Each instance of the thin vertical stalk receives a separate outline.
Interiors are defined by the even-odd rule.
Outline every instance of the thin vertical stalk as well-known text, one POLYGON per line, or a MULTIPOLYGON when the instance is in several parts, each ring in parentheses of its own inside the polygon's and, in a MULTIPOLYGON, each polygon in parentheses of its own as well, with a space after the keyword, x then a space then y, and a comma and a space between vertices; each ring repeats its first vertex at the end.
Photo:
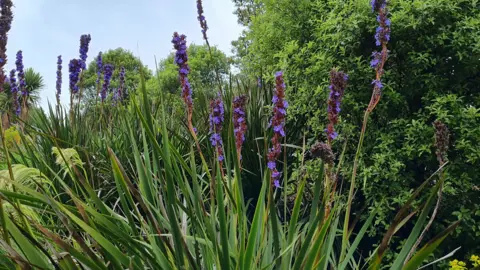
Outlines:
POLYGON ((339 262, 342 262, 345 257, 349 236, 349 221, 351 209, 354 193, 356 176, 357 174, 358 165, 362 148, 370 111, 367 109, 365 112, 362 128, 360 135, 359 143, 357 149, 355 157, 350 186, 347 204, 347 209, 345 213, 344 225, 342 239, 341 254, 339 262))

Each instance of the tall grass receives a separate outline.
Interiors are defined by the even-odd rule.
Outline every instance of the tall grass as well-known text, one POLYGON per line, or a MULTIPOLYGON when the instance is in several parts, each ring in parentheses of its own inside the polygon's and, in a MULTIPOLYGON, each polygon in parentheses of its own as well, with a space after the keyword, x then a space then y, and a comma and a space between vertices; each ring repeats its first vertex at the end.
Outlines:
MULTIPOLYGON (((266 117, 262 111, 263 101, 251 96, 248 112, 250 122, 258 128, 256 142, 248 141, 243 154, 245 161, 238 163, 231 120, 227 120, 224 147, 225 156, 223 177, 212 152, 206 155, 208 171, 201 164, 197 150, 185 127, 171 130, 165 111, 168 104, 160 103, 160 109, 153 108, 148 98, 131 99, 131 106, 112 108, 114 117, 106 125, 92 123, 100 120, 89 118, 87 113, 79 113, 71 123, 65 113, 39 112, 25 128, 20 145, 14 149, 4 148, 4 157, 9 157, 8 169, 12 174, 1 174, 2 224, 1 256, 5 269, 23 268, 56 269, 286 269, 326 269, 332 266, 340 269, 379 268, 391 237, 404 225, 418 215, 415 225, 392 269, 413 269, 422 263, 455 225, 425 245, 403 267, 403 261, 419 234, 434 203, 436 192, 443 180, 437 182, 429 192, 428 200, 416 209, 410 205, 432 181, 434 175, 418 188, 408 203, 399 212, 386 236, 369 258, 359 254, 355 251, 375 217, 375 209, 357 232, 349 231, 346 253, 342 261, 338 245, 343 241, 339 219, 344 215, 346 202, 337 195, 331 214, 326 216, 324 210, 323 178, 315 180, 317 187, 313 195, 314 204, 307 216, 303 214, 302 203, 308 175, 299 175, 294 205, 289 219, 281 223, 276 213, 284 208, 277 206, 274 195, 283 192, 271 186, 268 173, 263 164, 268 132, 260 130, 266 117), (247 200, 243 182, 254 174, 261 188, 256 201, 247 200), (215 186, 211 186, 214 177, 215 186)), ((228 102, 235 91, 246 91, 228 87, 224 99, 228 102)), ((306 153, 305 146, 297 146, 297 152, 306 153)), ((200 139, 203 150, 208 148, 207 141, 200 139)), ((231 112, 227 105, 226 119, 231 119, 231 112)), ((146 90, 143 83, 140 94, 146 97, 146 90)), ((196 106, 207 106, 206 102, 196 106)))

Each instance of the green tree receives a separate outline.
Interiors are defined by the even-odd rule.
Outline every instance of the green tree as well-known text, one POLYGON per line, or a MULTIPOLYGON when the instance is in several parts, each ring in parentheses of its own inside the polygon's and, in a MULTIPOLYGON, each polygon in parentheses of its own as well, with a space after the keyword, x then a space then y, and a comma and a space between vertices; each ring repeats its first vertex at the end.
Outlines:
MULTIPOLYGON (((212 47, 212 55, 211 57, 207 45, 197 45, 193 44, 188 47, 189 65, 190 68, 189 81, 195 91, 199 91, 214 92, 218 91, 218 81, 216 77, 216 72, 217 70, 221 81, 224 82, 230 71, 230 62, 227 56, 222 51, 215 47, 212 47)), ((180 84, 178 78, 178 71, 174 61, 174 54, 172 53, 166 58, 161 60, 158 66, 158 78, 152 78, 149 89, 153 90, 158 89, 172 93, 180 93, 180 84)))
POLYGON ((40 92, 44 87, 45 85, 43 81, 43 78, 40 73, 34 71, 32 67, 25 70, 25 78, 26 88, 28 95, 22 99, 21 104, 22 109, 21 110, 21 116, 24 121, 27 121, 29 118, 29 113, 31 109, 35 107, 38 103, 40 99, 40 92))
POLYGON ((34 107, 38 105, 41 99, 41 95, 40 94, 41 90, 43 90, 45 86, 43 76, 32 68, 27 68, 25 72, 25 76, 26 88, 28 93, 27 102, 27 107, 30 108, 34 107))
MULTIPOLYGON (((102 53, 102 58, 103 64, 111 64, 114 66, 114 70, 110 86, 109 93, 114 89, 119 88, 119 74, 122 67, 125 67, 125 81, 126 93, 130 94, 134 94, 140 83, 141 74, 140 73, 142 69, 144 72, 144 77, 147 81, 151 76, 151 71, 142 63, 140 59, 131 52, 122 48, 119 48, 107 51, 102 53)), ((96 83, 97 77, 97 56, 89 64, 87 69, 83 76, 83 83, 82 87, 84 88, 84 102, 95 100, 97 92, 97 87, 96 83)), ((103 82, 103 74, 100 81, 100 89, 103 82)))
POLYGON ((244 26, 246 26, 251 22, 252 18, 256 16, 257 14, 261 12, 261 8, 262 6, 260 1, 250 0, 233 0, 236 9, 233 14, 236 14, 238 18, 238 23, 244 26))
MULTIPOLYGON (((383 96, 371 118, 365 140, 364 154, 360 168, 360 179, 365 179, 357 195, 357 208, 374 203, 384 209, 372 236, 383 231, 392 217, 387 215, 387 209, 396 208, 403 203, 410 190, 436 169, 437 164, 432 147, 432 121, 437 118, 447 123, 453 131, 454 146, 449 153, 450 157, 448 185, 445 189, 444 204, 452 207, 441 209, 439 216, 441 224, 461 216, 470 220, 459 227, 457 238, 447 243, 451 249, 459 239, 466 245, 465 251, 479 250, 474 238, 479 236, 479 228, 470 224, 480 223, 480 212, 475 210, 480 202, 473 189, 478 186, 479 159, 475 158, 478 151, 476 145, 480 135, 471 123, 479 121, 476 111, 480 106, 480 2, 467 0, 398 0, 389 2, 390 17, 392 22, 391 41, 389 45, 390 55, 386 65, 383 96), (454 106, 439 106, 449 100, 454 106), (461 101, 453 103, 451 94, 461 101)), ((374 36, 377 23, 368 1, 318 0, 305 1, 285 0, 256 1, 262 4, 262 10, 251 17, 247 28, 242 36, 234 44, 239 55, 241 71, 253 78, 264 75, 271 82, 275 70, 284 70, 287 83, 287 97, 292 105, 289 109, 288 136, 300 144, 303 132, 307 132, 311 142, 319 138, 325 140, 324 130, 326 122, 328 89, 328 73, 332 67, 337 67, 350 75, 349 83, 343 103, 339 128, 340 137, 333 147, 341 151, 342 143, 348 138, 346 160, 352 160, 360 129, 363 112, 370 99, 374 72, 369 65, 372 52, 376 50, 374 36)), ((348 175, 341 175, 343 179, 349 179, 348 175)), ((345 174, 352 170, 345 168, 345 174)))
MULTIPOLYGON (((43 76, 32 68, 27 68, 25 71, 25 78, 26 88, 28 95, 24 104, 20 92, 18 93, 22 114, 22 119, 28 119, 29 111, 34 108, 39 104, 41 97, 40 91, 45 87, 43 76)), ((0 109, 4 112, 8 112, 8 114, 3 117, 4 126, 8 128, 10 120, 7 115, 14 115, 15 113, 12 96, 10 90, 10 85, 6 82, 3 87, 4 91, 0 95, 0 109)))

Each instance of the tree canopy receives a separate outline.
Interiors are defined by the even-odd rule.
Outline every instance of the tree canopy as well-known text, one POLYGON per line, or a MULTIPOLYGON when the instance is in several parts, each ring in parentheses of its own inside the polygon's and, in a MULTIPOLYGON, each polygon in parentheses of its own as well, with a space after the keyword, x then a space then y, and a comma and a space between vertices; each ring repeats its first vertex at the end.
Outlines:
MULTIPOLYGON (((151 71, 142 63, 140 59, 131 52, 122 48, 117 48, 102 53, 102 59, 103 65, 108 64, 113 65, 114 69, 110 85, 108 92, 119 87, 119 74, 122 67, 125 67, 125 82, 126 92, 131 94, 135 92, 140 83, 141 75, 140 73, 143 69, 145 78, 147 81, 151 76, 151 71)), ((98 55, 89 64, 83 78, 84 87, 86 92, 85 99, 87 101, 95 98, 97 91, 96 81, 97 79, 97 61, 98 55)), ((100 81, 103 82, 103 74, 100 81)))
MULTIPOLYGON (((207 45, 199 45, 191 44, 187 51, 189 59, 188 61, 190 69, 189 80, 195 91, 217 91, 217 85, 216 71, 217 71, 222 81, 225 80, 226 75, 230 72, 230 62, 227 56, 222 51, 215 47, 212 47, 212 52, 211 57, 207 45)), ((180 84, 178 78, 178 69, 174 62, 174 55, 172 52, 169 56, 161 60, 158 66, 158 78, 152 78, 151 83, 149 81, 150 89, 160 89, 173 93, 179 93, 180 89, 180 84)))

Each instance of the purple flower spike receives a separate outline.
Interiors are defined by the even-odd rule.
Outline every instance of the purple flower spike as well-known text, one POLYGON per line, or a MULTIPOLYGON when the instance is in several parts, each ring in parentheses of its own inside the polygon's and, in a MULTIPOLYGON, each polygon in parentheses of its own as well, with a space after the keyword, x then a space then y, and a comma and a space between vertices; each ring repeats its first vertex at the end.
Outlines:
POLYGON ((285 126, 286 108, 288 107, 288 103, 284 100, 285 98, 285 88, 286 88, 283 77, 283 73, 284 72, 280 71, 275 74, 276 80, 276 86, 274 96, 272 100, 274 104, 273 112, 273 116, 270 121, 270 124, 273 128, 274 134, 271 140, 272 142, 272 147, 269 151, 267 155, 268 164, 267 165, 271 172, 271 180, 273 185, 277 186, 280 174, 276 168, 276 161, 281 153, 281 138, 285 137, 285 126))
POLYGON ((12 93, 12 100, 13 102, 16 115, 19 116, 20 114, 21 107, 20 106, 18 95, 18 88, 15 75, 16 71, 15 69, 12 69, 10 73, 9 81, 11 93, 12 93))
POLYGON ((23 98, 26 98, 27 94, 28 95, 26 87, 25 76, 24 70, 23 59, 22 51, 21 50, 17 52, 16 56, 16 60, 15 65, 16 63, 16 69, 18 74, 19 86, 19 90, 21 91, 23 98))
POLYGON ((207 37, 206 33, 208 28, 207 23, 205 17, 203 13, 204 13, 202 2, 202 0, 197 0, 197 4, 198 20, 202 29, 203 38, 207 41, 207 37))
POLYGON ((380 52, 375 51, 372 55, 372 59, 370 63, 370 66, 373 68, 377 68, 381 60, 381 56, 382 56, 380 52))
POLYGON ((274 161, 270 161, 267 163, 267 167, 271 170, 274 170, 276 167, 276 162, 274 161))
POLYGON ((104 80, 103 87, 101 93, 101 101, 104 102, 106 98, 108 89, 109 89, 110 83, 111 78, 113 73, 114 68, 113 67, 111 64, 108 64, 104 65, 104 80))
POLYGON ((235 97, 233 101, 233 116, 234 132, 237 152, 239 156, 239 159, 241 159, 241 151, 243 143, 245 140, 245 135, 247 128, 246 120, 245 107, 247 100, 246 94, 241 96, 235 97))
POLYGON ((120 89, 114 89, 113 92, 112 100, 112 104, 113 106, 117 106, 119 101, 121 100, 120 91, 120 89))
POLYGON ((273 182, 275 187, 278 188, 282 187, 280 185, 280 184, 279 180, 274 180, 274 182, 273 182))
POLYGON ((122 100, 125 90, 125 69, 122 65, 119 76, 120 85, 118 89, 118 97, 120 101, 122 100))
POLYGON ((388 18, 387 0, 371 0, 372 12, 378 13, 377 17, 377 21, 380 25, 376 28, 375 39, 375 45, 381 47, 381 52, 374 52, 372 55, 372 59, 370 63, 371 67, 375 69, 376 73, 376 79, 372 83, 374 86, 374 88, 370 102, 368 106, 367 111, 371 111, 375 108, 379 101, 381 97, 383 85, 381 81, 381 78, 384 73, 383 69, 385 64, 388 57, 388 52, 387 45, 390 40, 391 26, 391 22, 388 18))
POLYGON ((69 68, 70 90, 72 94, 76 94, 77 93, 79 89, 78 85, 77 85, 79 80, 79 76, 81 68, 80 60, 76 59, 72 59, 69 64, 69 68))
POLYGON ((57 74, 56 81, 56 92, 57 104, 60 104, 60 100, 62 81, 62 58, 60 54, 57 59, 57 71, 56 76, 57 74))
POLYGON ((90 34, 86 34, 88 35, 82 35, 80 38, 80 50, 79 48, 80 57, 79 55, 80 61, 80 66, 82 70, 85 70, 86 69, 86 65, 87 55, 89 48, 89 44, 91 40, 91 38, 90 34))
POLYGON ((390 39, 390 30, 391 22, 389 18, 388 20, 388 11, 386 8, 386 1, 384 0, 379 0, 372 2, 372 9, 378 13, 377 17, 377 21, 379 25, 376 29, 375 39, 376 41, 376 45, 384 47, 389 41, 390 39))
POLYGON ((375 88, 380 89, 384 88, 383 87, 383 85, 381 81, 382 80, 373 80, 372 83, 373 84, 375 88))
POLYGON ((98 56, 97 57, 97 77, 96 81, 97 89, 99 89, 103 70, 103 65, 102 52, 99 52, 98 56))
POLYGON ((211 101, 210 106, 211 113, 209 117, 210 127, 210 131, 212 134, 210 140, 212 144, 215 148, 220 162, 223 161, 223 143, 221 135, 224 119, 224 107, 223 102, 219 93, 216 99, 211 101))
POLYGON ((371 0, 372 13, 373 12, 378 12, 382 9, 385 9, 386 7, 386 0, 371 0))
POLYGON ((13 18, 13 14, 11 10, 13 4, 11 0, 2 0, 0 3, 0 92, 3 92, 3 85, 7 77, 5 74, 4 67, 7 62, 7 54, 6 56, 7 47, 8 33, 11 28, 11 23, 13 18))
POLYGON ((192 127, 191 118, 192 118, 193 108, 192 92, 190 82, 189 84, 188 77, 189 71, 187 50, 186 39, 186 35, 179 35, 176 31, 173 36, 172 42, 176 51, 175 58, 174 60, 177 65, 179 69, 179 76, 181 84, 182 90, 182 96, 186 105, 187 109, 187 115, 189 127, 192 127))
POLYGON ((330 73, 330 83, 331 83, 329 87, 330 91, 328 102, 328 115, 329 123, 326 130, 327 138, 329 142, 337 138, 338 135, 335 131, 334 127, 338 122, 339 112, 341 111, 340 107, 344 92, 347 85, 348 75, 341 71, 333 69, 330 73))

